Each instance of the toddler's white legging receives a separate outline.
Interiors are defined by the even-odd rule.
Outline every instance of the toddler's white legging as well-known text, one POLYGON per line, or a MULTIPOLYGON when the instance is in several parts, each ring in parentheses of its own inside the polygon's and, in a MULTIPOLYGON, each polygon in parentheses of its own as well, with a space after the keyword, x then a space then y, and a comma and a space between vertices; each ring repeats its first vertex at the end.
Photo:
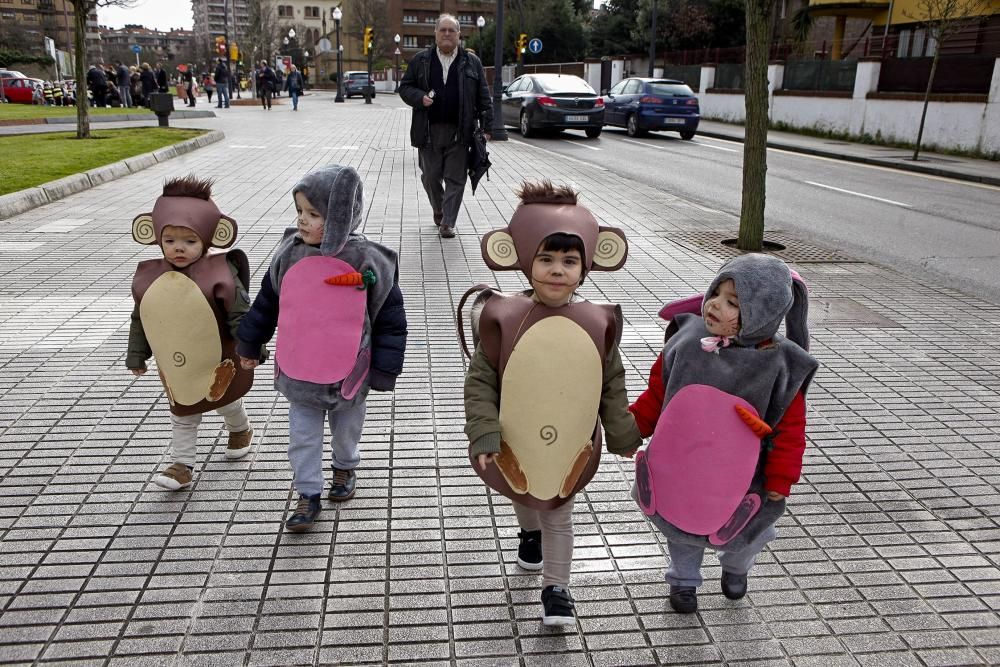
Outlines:
MULTIPOLYGON (((199 426, 203 417, 203 413, 184 416, 171 415, 171 420, 173 427, 173 434, 171 447, 173 462, 179 462, 191 467, 196 466, 197 452, 197 435, 199 426)), ((250 428, 250 423, 241 398, 216 410, 223 418, 228 432, 232 433, 245 431, 250 428)))
POLYGON ((542 587, 555 585, 569 587, 574 537, 572 516, 574 499, 570 498, 566 503, 553 510, 538 510, 513 502, 513 506, 520 528, 525 531, 542 530, 543 578, 542 587))

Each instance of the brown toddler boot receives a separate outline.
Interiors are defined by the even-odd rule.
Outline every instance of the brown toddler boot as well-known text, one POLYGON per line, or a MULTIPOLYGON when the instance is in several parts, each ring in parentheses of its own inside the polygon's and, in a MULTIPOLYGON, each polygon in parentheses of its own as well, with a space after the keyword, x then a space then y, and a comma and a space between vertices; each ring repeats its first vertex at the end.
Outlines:
POLYGON ((240 459, 250 452, 253 433, 253 429, 249 428, 241 432, 230 432, 228 438, 228 444, 225 452, 226 458, 231 460, 240 459))

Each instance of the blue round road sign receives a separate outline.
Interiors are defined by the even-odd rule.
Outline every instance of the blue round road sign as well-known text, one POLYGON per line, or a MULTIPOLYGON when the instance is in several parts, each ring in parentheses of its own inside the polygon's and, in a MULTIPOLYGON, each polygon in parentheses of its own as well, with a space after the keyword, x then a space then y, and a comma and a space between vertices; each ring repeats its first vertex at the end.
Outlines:
POLYGON ((141 47, 138 45, 134 45, 131 47, 131 51, 136 54, 139 54, 141 51, 141 47))
POLYGON ((528 44, 528 48, 530 52, 536 54, 541 52, 543 47, 542 41, 538 38, 532 38, 528 44))

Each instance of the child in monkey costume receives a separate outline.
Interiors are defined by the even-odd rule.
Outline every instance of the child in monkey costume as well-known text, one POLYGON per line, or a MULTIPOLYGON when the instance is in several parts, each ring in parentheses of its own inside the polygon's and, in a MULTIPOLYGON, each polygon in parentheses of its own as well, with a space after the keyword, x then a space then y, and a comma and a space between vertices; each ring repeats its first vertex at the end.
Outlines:
POLYGON ((151 212, 138 215, 133 222, 133 239, 142 244, 160 246, 164 257, 138 263, 131 288, 136 305, 131 318, 126 365, 136 377, 147 372, 146 360, 155 356, 159 373, 169 401, 173 431, 171 450, 173 462, 152 480, 158 485, 171 491, 191 487, 197 455, 197 431, 204 412, 214 409, 223 417, 229 434, 225 457, 236 460, 249 453, 253 434, 242 399, 252 385, 252 373, 241 369, 235 350, 235 331, 250 305, 246 287, 250 277, 247 257, 241 250, 213 251, 232 247, 237 231, 236 221, 222 214, 211 199, 211 181, 188 177, 167 181, 151 212))

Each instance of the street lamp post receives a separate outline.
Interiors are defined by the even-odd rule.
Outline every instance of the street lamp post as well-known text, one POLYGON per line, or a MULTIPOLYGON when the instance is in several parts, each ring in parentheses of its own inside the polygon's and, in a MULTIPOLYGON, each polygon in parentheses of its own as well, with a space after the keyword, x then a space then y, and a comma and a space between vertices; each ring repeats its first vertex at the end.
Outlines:
POLYGON ((394 86, 394 92, 398 92, 399 86, 399 59, 401 52, 399 46, 401 40, 401 36, 398 33, 394 35, 395 49, 394 53, 395 57, 394 86))
POLYGON ((502 118, 502 85, 503 51, 502 37, 504 30, 504 0, 499 0, 496 5, 494 51, 494 66, 493 127, 490 138, 494 141, 504 141, 508 139, 507 131, 502 118))
POLYGON ((335 103, 344 103, 342 83, 342 57, 343 49, 340 40, 340 27, 343 14, 339 6, 333 9, 332 16, 335 23, 336 32, 337 54, 337 93, 335 99, 335 103))
POLYGON ((486 19, 481 15, 476 19, 476 24, 478 28, 479 42, 479 48, 482 49, 482 41, 481 34, 482 30, 486 23, 486 19))

